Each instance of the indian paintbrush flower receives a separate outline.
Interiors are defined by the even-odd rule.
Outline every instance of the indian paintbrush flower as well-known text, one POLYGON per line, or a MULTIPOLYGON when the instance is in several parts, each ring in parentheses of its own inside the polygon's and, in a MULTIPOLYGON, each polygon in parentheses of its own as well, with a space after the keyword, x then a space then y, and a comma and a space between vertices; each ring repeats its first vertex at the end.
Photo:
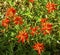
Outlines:
POLYGON ((11 7, 7 9, 5 16, 8 17, 14 17, 14 16, 16 13, 16 11, 14 7, 11 7))
POLYGON ((41 31, 42 31, 44 35, 49 34, 50 34, 50 33, 52 29, 52 24, 48 22, 47 22, 46 18, 44 19, 40 19, 44 21, 42 22, 41 23, 42 27, 41 31))
POLYGON ((2 26, 7 27, 8 26, 10 21, 9 18, 6 18, 2 20, 2 26))
POLYGON ((38 55, 41 54, 41 53, 44 49, 44 44, 42 43, 37 42, 39 43, 35 43, 33 47, 35 51, 36 50, 38 53, 38 55))
POLYGON ((21 16, 15 16, 13 22, 14 20, 14 22, 17 26, 18 24, 21 25, 23 24, 23 21, 21 16))
POLYGON ((34 27, 30 27, 32 37, 33 36, 36 34, 38 34, 38 32, 37 32, 39 28, 38 26, 34 27))
POLYGON ((48 2, 46 6, 47 9, 49 13, 50 13, 57 9, 56 6, 58 5, 51 2, 48 2))
POLYGON ((23 43, 28 40, 28 33, 24 31, 20 31, 18 35, 15 37, 18 39, 18 43, 21 41, 23 43))

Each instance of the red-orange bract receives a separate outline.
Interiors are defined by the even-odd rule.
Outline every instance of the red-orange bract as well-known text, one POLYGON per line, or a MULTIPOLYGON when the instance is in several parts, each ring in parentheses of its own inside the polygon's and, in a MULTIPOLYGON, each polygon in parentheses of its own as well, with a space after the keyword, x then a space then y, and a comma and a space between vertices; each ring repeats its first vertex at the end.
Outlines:
POLYGON ((18 35, 15 37, 18 38, 18 43, 20 43, 20 41, 23 43, 28 40, 28 33, 24 31, 20 31, 18 35))
POLYGON ((45 23, 48 19, 49 18, 43 18, 43 20, 42 18, 40 22, 42 23, 45 23))
POLYGON ((49 13, 50 13, 57 9, 56 6, 58 5, 50 2, 48 2, 46 6, 47 9, 49 13))
POLYGON ((35 1, 33 0, 29 0, 29 2, 33 3, 35 1))
POLYGON ((7 9, 6 14, 5 16, 8 17, 9 16, 10 17, 14 16, 16 12, 15 8, 11 7, 7 9))
POLYGON ((14 22, 17 26, 17 24, 22 25, 23 23, 22 17, 18 16, 15 16, 14 18, 14 22))
POLYGON ((52 24, 48 22, 47 22, 46 18, 44 19, 40 19, 44 21, 40 23, 43 23, 41 24, 42 26, 41 32, 42 31, 44 35, 49 34, 50 34, 50 33, 52 29, 52 24))
POLYGON ((44 27, 43 25, 42 30, 44 34, 44 35, 49 34, 50 34, 50 33, 52 29, 52 24, 50 23, 44 23, 44 27))
POLYGON ((8 18, 4 18, 6 19, 2 20, 2 26, 7 27, 10 21, 8 18))
POLYGON ((37 26, 35 27, 30 27, 31 33, 32 37, 33 36, 37 33, 38 34, 37 30, 40 28, 37 26))
POLYGON ((35 51, 36 50, 38 53, 38 55, 42 53, 41 52, 44 50, 44 46, 43 43, 35 43, 33 47, 35 51))

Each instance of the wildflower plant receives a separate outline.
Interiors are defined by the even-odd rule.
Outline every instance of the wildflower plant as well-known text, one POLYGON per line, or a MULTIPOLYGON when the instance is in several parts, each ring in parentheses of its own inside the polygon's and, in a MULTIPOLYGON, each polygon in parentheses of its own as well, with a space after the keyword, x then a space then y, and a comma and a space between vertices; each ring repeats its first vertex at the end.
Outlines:
POLYGON ((55 1, 57 0, 1 0, 0 3, 0 55, 60 55, 60 0, 55 1))

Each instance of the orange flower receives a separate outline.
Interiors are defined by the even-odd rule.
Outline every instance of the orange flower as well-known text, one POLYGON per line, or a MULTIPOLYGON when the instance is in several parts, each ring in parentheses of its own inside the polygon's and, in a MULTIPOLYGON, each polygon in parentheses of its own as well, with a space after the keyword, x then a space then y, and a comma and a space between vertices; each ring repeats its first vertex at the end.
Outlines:
POLYGON ((49 13, 50 13, 58 8, 55 7, 58 5, 50 2, 48 2, 46 6, 47 9, 49 13))
POLYGON ((8 8, 5 16, 8 17, 8 16, 11 17, 15 15, 16 11, 13 7, 9 7, 11 8, 8 8))
POLYGON ((33 37, 37 32, 37 30, 40 28, 37 26, 35 27, 30 27, 31 33, 33 37))
POLYGON ((45 23, 48 19, 49 18, 43 18, 43 20, 42 18, 40 22, 42 23, 45 23))
POLYGON ((6 19, 2 20, 2 26, 7 27, 10 21, 7 17, 6 19))
POLYGON ((41 18, 41 23, 42 27, 41 31, 45 34, 43 35, 49 34, 50 34, 50 33, 52 29, 52 24, 48 22, 47 23, 47 18, 43 18, 42 20, 41 18))
POLYGON ((34 50, 35 50, 39 53, 37 54, 42 54, 40 53, 44 50, 44 46, 43 43, 35 43, 34 47, 33 45, 34 50))
POLYGON ((20 31, 22 32, 18 32, 20 33, 15 37, 18 38, 18 43, 21 41, 23 44, 27 39, 28 41, 28 33, 24 31, 20 31))
POLYGON ((29 2, 33 3, 35 1, 33 0, 29 0, 29 2))
POLYGON ((49 34, 50 34, 50 33, 52 29, 52 24, 47 22, 45 23, 43 23, 42 30, 42 32, 45 34, 43 35, 49 34))
POLYGON ((15 17, 14 18, 14 22, 17 26, 18 24, 22 25, 23 23, 22 17, 18 16, 17 16, 15 17))

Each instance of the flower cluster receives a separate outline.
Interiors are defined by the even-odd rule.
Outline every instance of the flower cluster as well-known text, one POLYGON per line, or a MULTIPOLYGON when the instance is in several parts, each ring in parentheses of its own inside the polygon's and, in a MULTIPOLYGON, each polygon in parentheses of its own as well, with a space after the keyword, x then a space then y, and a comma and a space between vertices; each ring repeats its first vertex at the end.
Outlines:
POLYGON ((28 40, 28 33, 24 30, 22 31, 20 31, 18 35, 15 37, 18 38, 18 43, 20 43, 20 40, 23 44, 25 41, 26 40, 28 40))
POLYGON ((35 43, 33 47, 35 51, 36 50, 38 53, 38 55, 44 50, 44 46, 43 43, 35 43))
POLYGON ((16 12, 15 8, 11 7, 7 9, 5 16, 8 17, 15 17, 13 16, 17 13, 16 12))
POLYGON ((5 19, 3 20, 2 21, 2 26, 7 27, 8 27, 9 23, 12 22, 17 25, 20 24, 18 25, 22 25, 23 24, 23 20, 21 16, 17 16, 16 13, 16 12, 15 8, 11 7, 8 9, 7 10, 5 15, 5 19))
POLYGON ((33 36, 35 36, 33 35, 38 34, 38 31, 39 27, 37 26, 35 27, 30 27, 32 37, 33 36))
POLYGON ((6 18, 2 20, 2 26, 7 27, 8 27, 10 20, 7 18, 6 18))
POLYGON ((15 16, 14 18, 14 22, 17 26, 19 24, 20 25, 24 24, 23 23, 22 17, 18 16, 15 16))
POLYGON ((44 35, 49 34, 50 34, 50 33, 52 29, 52 24, 48 22, 47 23, 47 18, 45 18, 41 20, 42 30, 40 31, 42 31, 44 35))
POLYGON ((46 6, 47 9, 49 13, 50 13, 57 9, 56 6, 58 5, 50 2, 48 2, 46 6))

